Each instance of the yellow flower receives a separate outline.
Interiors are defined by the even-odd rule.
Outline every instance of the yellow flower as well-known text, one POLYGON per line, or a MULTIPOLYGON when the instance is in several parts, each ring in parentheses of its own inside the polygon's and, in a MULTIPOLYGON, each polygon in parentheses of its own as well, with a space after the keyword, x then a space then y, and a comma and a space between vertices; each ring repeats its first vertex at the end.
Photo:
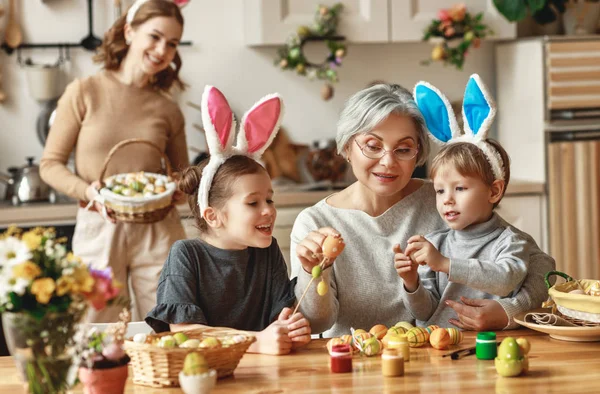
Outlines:
POLYGON ((70 263, 77 263, 82 264, 82 262, 81 258, 75 255, 71 252, 68 252, 66 256, 66 260, 70 263))
POLYGON ((22 235, 22 240, 27 246, 30 250, 35 250, 41 245, 42 237, 34 231, 33 230, 27 232, 22 235))
POLYGON ((55 281, 51 278, 42 278, 40 279, 36 279, 33 283, 31 287, 31 293, 35 295, 38 302, 42 304, 47 304, 49 301, 55 289, 55 281))
POLYGON ((92 291, 94 286, 95 282, 93 278, 89 273, 86 267, 83 266, 75 268, 74 272, 72 276, 74 280, 71 288, 72 288, 73 293, 88 293, 92 291))
POLYGON ((75 282, 74 278, 70 276, 61 276, 56 282, 56 293, 59 297, 67 293, 73 289, 73 286, 75 282))
POLYGON ((21 278, 26 279, 30 281, 32 280, 41 274, 41 270, 37 265, 30 261, 25 262, 14 266, 12 270, 13 274, 16 278, 21 278))

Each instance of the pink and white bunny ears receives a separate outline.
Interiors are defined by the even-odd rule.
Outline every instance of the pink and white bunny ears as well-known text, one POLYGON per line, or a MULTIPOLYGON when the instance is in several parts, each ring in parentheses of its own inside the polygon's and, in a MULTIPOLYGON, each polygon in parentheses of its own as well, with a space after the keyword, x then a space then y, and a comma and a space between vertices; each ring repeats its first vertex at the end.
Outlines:
MULTIPOLYGON (((126 22, 130 25, 133 20, 135 16, 135 15, 141 6, 149 0, 136 0, 132 6, 129 9, 126 16, 126 22)), ((166 1, 171 1, 176 4, 179 8, 181 8, 188 4, 190 0, 163 0, 166 1)))
POLYGON ((477 74, 472 74, 467 84, 463 101, 462 114, 464 122, 464 134, 461 134, 454 112, 448 100, 438 89, 426 82, 421 81, 414 87, 414 98, 425 120, 429 135, 432 140, 440 145, 445 145, 458 142, 465 142, 474 144, 482 150, 491 166, 495 179, 504 180, 504 172, 502 159, 498 152, 489 144, 485 140, 496 114, 496 105, 486 86, 477 74))
POLYGON ((202 96, 201 105, 202 117, 210 158, 209 162, 203 170, 198 193, 198 204, 202 216, 208 206, 209 194, 213 179, 219 167, 230 157, 236 155, 244 155, 258 161, 264 152, 269 146, 277 134, 284 111, 283 101, 278 94, 271 94, 264 97, 257 102, 243 116, 237 136, 237 143, 233 147, 233 141, 235 136, 236 124, 233 112, 223 94, 216 88, 212 86, 206 86, 202 96))

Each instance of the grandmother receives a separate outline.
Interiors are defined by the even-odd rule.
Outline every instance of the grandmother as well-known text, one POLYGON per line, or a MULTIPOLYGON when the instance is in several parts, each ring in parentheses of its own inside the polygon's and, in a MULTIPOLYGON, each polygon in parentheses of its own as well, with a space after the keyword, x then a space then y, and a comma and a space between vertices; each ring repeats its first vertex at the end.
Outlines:
MULTIPOLYGON (((411 178, 415 167, 426 162, 429 151, 429 143, 423 118, 410 92, 399 85, 378 84, 357 92, 348 100, 338 122, 336 139, 339 153, 349 162, 357 181, 340 192, 331 195, 301 212, 295 222, 291 236, 292 276, 297 276, 296 295, 299 299, 311 278, 311 268, 320 262, 323 240, 330 234, 341 234, 347 246, 329 270, 323 271, 322 278, 330 287, 324 297, 309 289, 299 309, 310 320, 313 333, 323 333, 326 338, 350 333, 350 327, 368 329, 376 324, 393 325, 400 321, 411 321, 412 317, 403 303, 400 290, 403 284, 394 266, 395 248, 405 249, 407 240, 413 235, 427 233, 446 227, 436 209, 434 189, 431 182, 411 178)), ((465 330, 497 330, 516 326, 512 319, 516 314, 539 306, 547 296, 543 275, 554 268, 553 260, 538 249, 532 256, 528 275, 515 297, 498 300, 466 299, 446 302, 456 311, 456 318, 448 321, 452 324, 465 330)))

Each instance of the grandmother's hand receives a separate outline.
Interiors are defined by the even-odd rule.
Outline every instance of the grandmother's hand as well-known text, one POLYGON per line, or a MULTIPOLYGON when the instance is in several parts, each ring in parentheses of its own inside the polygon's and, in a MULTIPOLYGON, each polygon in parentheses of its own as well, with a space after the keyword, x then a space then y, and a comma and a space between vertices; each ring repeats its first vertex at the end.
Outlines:
MULTIPOLYGON (((329 227, 324 227, 309 233, 296 247, 296 254, 303 268, 306 272, 311 273, 313 267, 321 262, 322 256, 322 246, 326 237, 330 235, 340 236, 339 232, 333 228, 329 227)), ((333 261, 329 262, 333 264, 333 261)))
POLYGON ((480 299, 472 299, 461 296, 461 303, 449 300, 445 301, 446 305, 452 308, 457 313, 458 319, 450 319, 448 322, 464 330, 483 331, 488 331, 503 330, 508 324, 509 320, 503 307, 496 300, 480 299))

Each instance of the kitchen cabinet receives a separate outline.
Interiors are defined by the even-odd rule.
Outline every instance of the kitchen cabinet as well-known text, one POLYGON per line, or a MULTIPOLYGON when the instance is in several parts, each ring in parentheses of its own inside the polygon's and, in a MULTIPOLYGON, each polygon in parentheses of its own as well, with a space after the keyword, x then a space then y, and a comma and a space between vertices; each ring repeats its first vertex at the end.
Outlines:
MULTIPOLYGON (((425 27, 435 18, 439 9, 451 7, 452 3, 444 0, 324 0, 319 2, 292 0, 244 0, 244 27, 245 41, 247 45, 282 45, 290 33, 295 32, 300 25, 312 25, 314 18, 316 3, 330 6, 340 1, 345 7, 338 28, 338 33, 345 36, 349 43, 421 42, 425 27)), ((485 21, 495 33, 490 39, 507 39, 516 37, 516 24, 508 22, 495 8, 492 0, 463 0, 470 13, 483 12, 485 21)))
MULTIPOLYGON (((391 33, 390 41, 395 42, 402 42, 421 41, 425 28, 430 24, 432 19, 437 19, 437 14, 440 9, 452 7, 453 3, 442 0, 389 0, 391 33)), ((460 2, 465 4, 469 13, 476 14, 483 11, 483 21, 495 32, 489 39, 507 39, 516 37, 516 24, 508 22, 497 10, 493 4, 493 0, 463 0, 460 2)))
POLYGON ((587 36, 549 36, 499 43, 496 47, 496 81, 498 113, 496 122, 499 140, 510 155, 513 175, 526 180, 547 183, 547 195, 548 241, 544 246, 556 260, 556 268, 575 278, 596 278, 600 276, 600 145, 600 40, 597 35, 587 36))
POLYGON ((323 0, 318 2, 291 0, 244 0, 244 27, 245 41, 247 45, 280 45, 285 43, 286 38, 300 26, 305 25, 309 26, 313 24, 317 5, 331 6, 339 2, 344 3, 344 10, 337 31, 339 35, 344 35, 349 42, 360 43, 374 43, 389 42, 389 27, 388 14, 389 0, 323 0))

